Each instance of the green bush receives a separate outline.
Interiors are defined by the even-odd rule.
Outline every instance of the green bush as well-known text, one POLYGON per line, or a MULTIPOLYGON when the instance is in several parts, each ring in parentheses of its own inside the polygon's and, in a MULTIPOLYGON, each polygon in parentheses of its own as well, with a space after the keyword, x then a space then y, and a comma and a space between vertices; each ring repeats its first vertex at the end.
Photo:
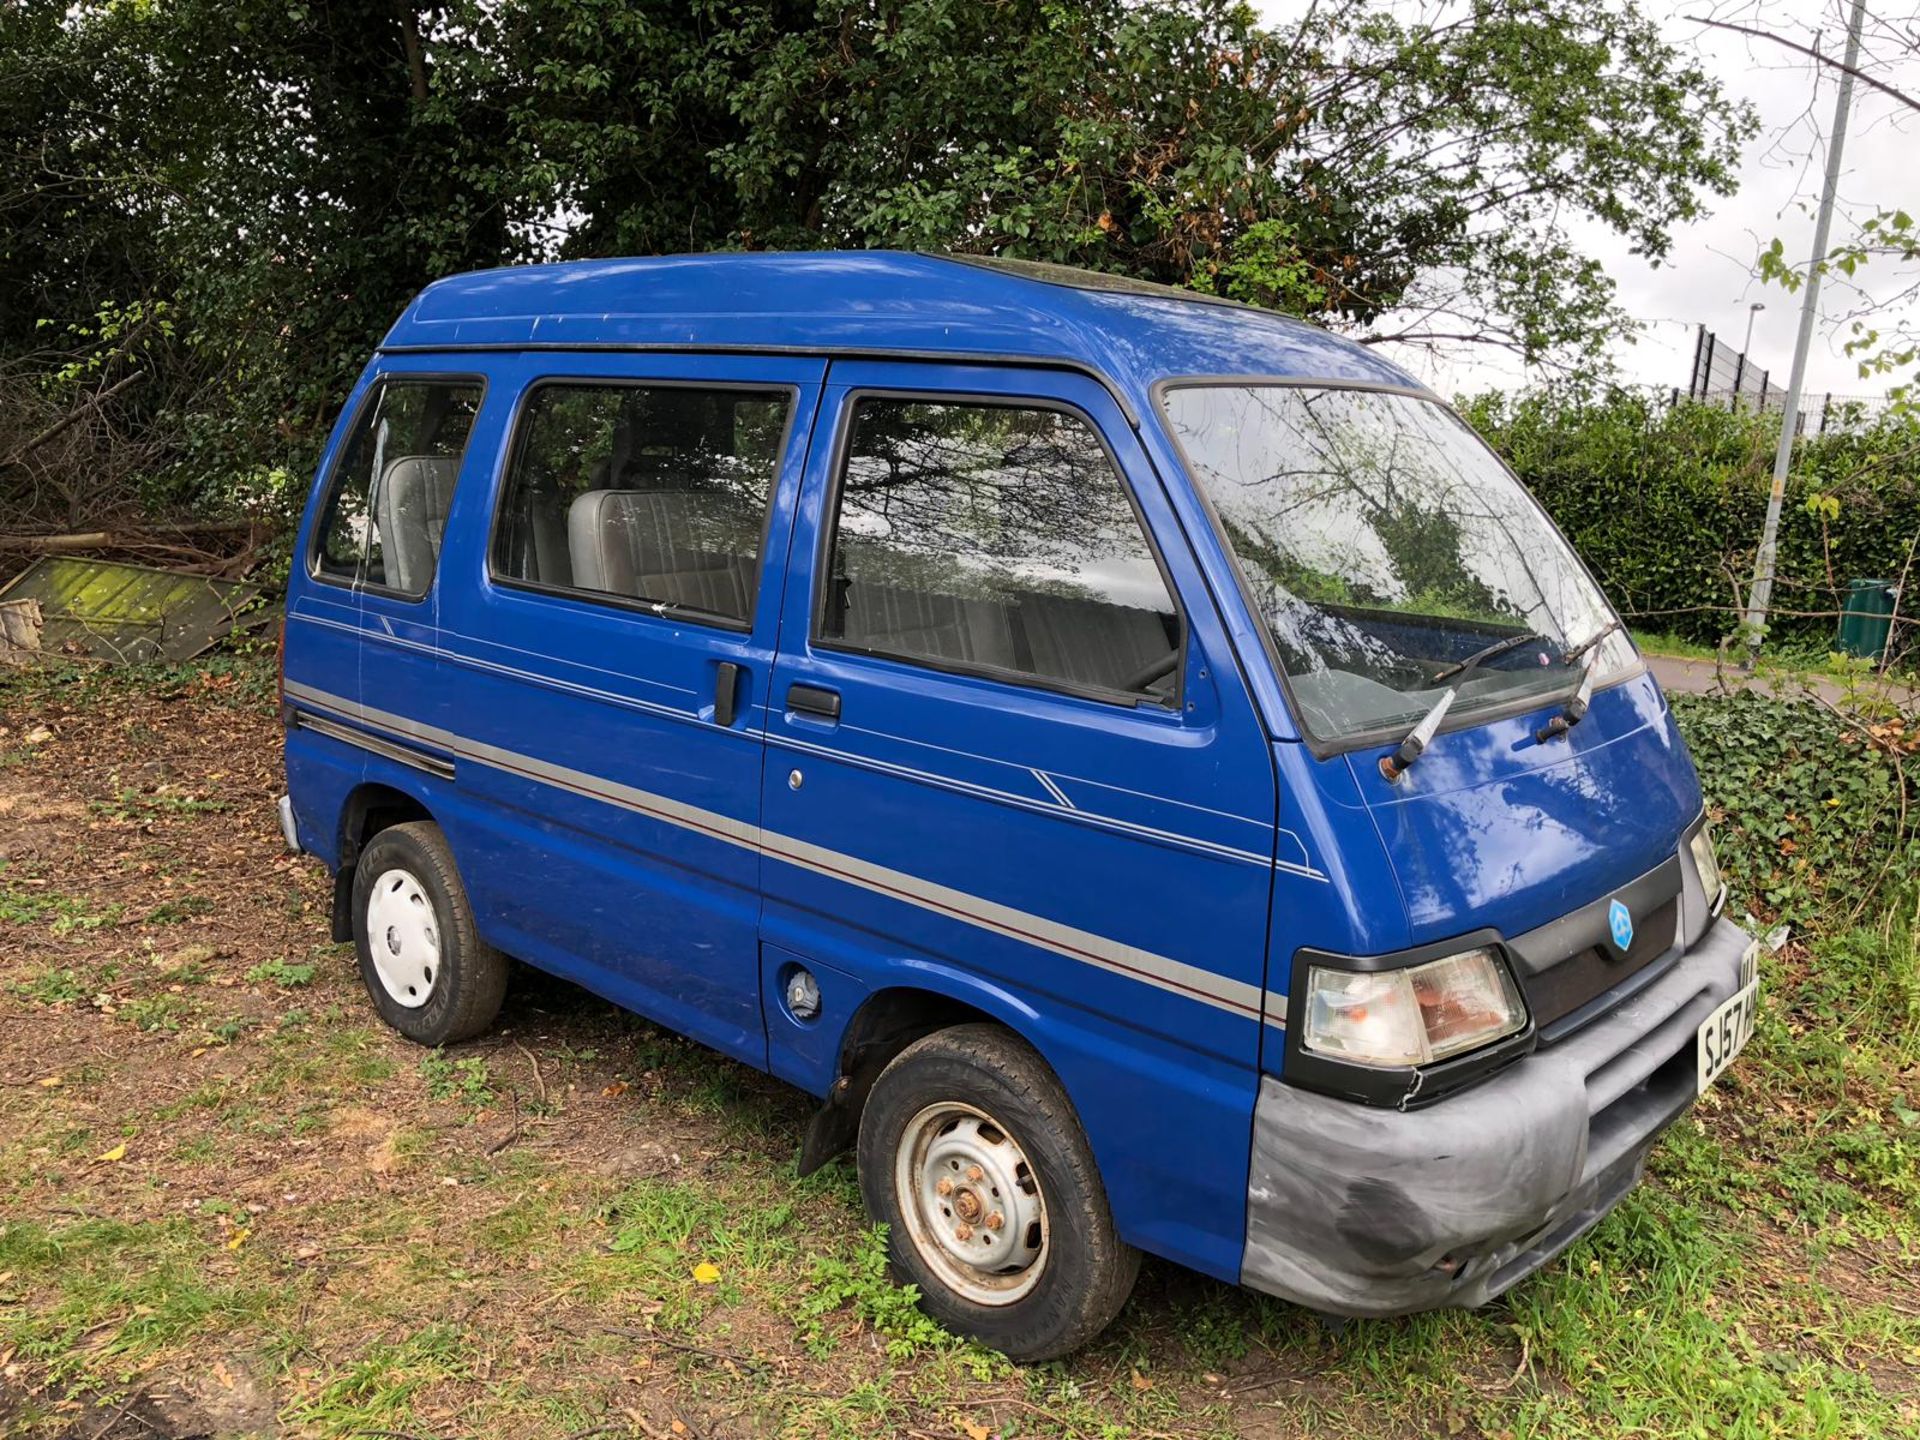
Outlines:
MULTIPOLYGON (((1618 390, 1598 400, 1569 402, 1547 394, 1485 395, 1466 402, 1463 410, 1552 514, 1622 611, 1638 627, 1712 645, 1738 628, 1764 518, 1779 420, 1690 404, 1669 406, 1618 390)), ((1803 439, 1797 445, 1780 531, 1774 606, 1781 611, 1832 612, 1849 579, 1899 578, 1920 532, 1920 421, 1910 417, 1803 439)), ((1771 627, 1773 637, 1817 646, 1833 634, 1835 619, 1780 616, 1771 627)))
POLYGON ((1910 817, 1920 817, 1920 774, 1871 741, 1867 722, 1845 724, 1823 707, 1747 691, 1728 697, 1673 695, 1674 715, 1696 764, 1716 830, 1716 852, 1737 904, 1764 920, 1842 929, 1920 871, 1920 842, 1910 817))

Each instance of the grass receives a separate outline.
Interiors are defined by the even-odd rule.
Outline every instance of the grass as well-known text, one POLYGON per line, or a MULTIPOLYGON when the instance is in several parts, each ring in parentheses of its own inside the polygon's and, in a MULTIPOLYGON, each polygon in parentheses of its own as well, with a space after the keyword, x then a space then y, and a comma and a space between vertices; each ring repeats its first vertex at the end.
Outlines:
POLYGON ((358 1360, 329 1377, 314 1393, 297 1398, 282 1416, 289 1422, 310 1424, 325 1433, 357 1434, 410 1414, 409 1401, 422 1390, 442 1382, 466 1377, 471 1361, 467 1343, 457 1328, 446 1324, 430 1324, 401 1339, 375 1341, 358 1360))
POLYGON ((206 1337, 268 1314, 277 1299, 268 1287, 222 1271, 213 1246, 184 1218, 136 1224, 93 1218, 57 1227, 20 1221, 0 1225, 0 1274, 35 1298, 36 1304, 0 1307, 0 1348, 43 1363, 55 1377, 126 1366, 195 1337, 206 1337))
MULTIPOLYGON (((72 851, 0 873, 0 995, 21 1021, 0 1032, 0 1263, 0 1363, 21 1366, 35 1410, 0 1411, 29 1440, 101 1430, 106 1412, 74 1429, 62 1396, 180 1391, 218 1366, 267 1398, 257 1432, 336 1438, 367 1431, 557 1440, 591 1429, 645 1436, 1227 1437, 1700 1437, 1706 1440, 1920 1435, 1920 899, 1901 889, 1899 810, 1876 758, 1760 703, 1700 699, 1675 704, 1709 784, 1737 909, 1792 920, 1794 939, 1767 963, 1762 1024, 1743 1059, 1656 1151, 1648 1182, 1554 1266, 1486 1310, 1344 1324, 1150 1261, 1134 1302, 1101 1341, 1068 1361, 1023 1368, 940 1331, 891 1280, 847 1161, 799 1178, 792 1162, 808 1103, 779 1085, 552 981, 517 980, 502 1032, 443 1052, 411 1048, 375 1022, 348 950, 326 944, 324 880, 280 864, 267 808, 236 792, 228 812, 171 811, 131 825, 86 803, 123 804, 112 771, 51 773, 40 756, 0 771, 0 792, 56 790, 73 801, 72 851), (187 876, 218 910, 155 919, 166 899, 122 900, 147 876, 187 876), (212 840, 239 854, 230 868, 205 874, 212 840)), ((272 718, 241 707, 196 725, 196 707, 229 705, 186 671, 156 681, 188 699, 137 713, 185 773, 201 735, 240 728, 252 745, 273 744, 272 718)), ((86 682, 105 745, 150 689, 86 682)), ((218 793, 183 772, 181 794, 218 793)))

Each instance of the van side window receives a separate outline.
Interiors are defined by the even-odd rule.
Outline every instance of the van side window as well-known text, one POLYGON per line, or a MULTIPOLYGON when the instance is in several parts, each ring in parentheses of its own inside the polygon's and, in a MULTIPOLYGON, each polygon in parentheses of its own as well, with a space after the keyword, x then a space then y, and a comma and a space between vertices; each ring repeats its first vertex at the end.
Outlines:
POLYGON ((673 386, 646 387, 609 383, 546 383, 534 390, 527 404, 496 524, 492 564, 495 577, 539 587, 607 595, 709 619, 744 622, 751 614, 762 536, 791 402, 786 394, 673 386))
POLYGON ((432 584, 454 486, 483 392, 479 381, 387 379, 366 404, 334 470, 320 523, 314 563, 315 574, 349 582, 361 582, 412 597, 423 596, 432 584))
POLYGON ((1075 688, 1171 699, 1181 635, 1176 607, 1109 455, 1087 420, 1049 407, 865 398, 858 400, 839 487, 819 638, 831 644, 948 667, 1006 672, 1075 688))

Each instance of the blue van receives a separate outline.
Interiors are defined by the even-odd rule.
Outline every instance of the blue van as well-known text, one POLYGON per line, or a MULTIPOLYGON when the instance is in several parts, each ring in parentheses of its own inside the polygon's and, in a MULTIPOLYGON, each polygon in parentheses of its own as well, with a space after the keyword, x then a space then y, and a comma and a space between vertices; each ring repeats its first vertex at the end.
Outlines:
POLYGON ((1741 1049, 1755 1017, 1755 947, 1727 918, 1696 775, 1660 692, 1589 573, 1518 482, 1439 398, 1369 351, 1277 315, 1108 276, 1028 263, 873 253, 702 256, 511 268, 437 282, 401 315, 346 403, 301 523, 286 610, 284 832, 335 874, 333 920, 385 1021, 427 1046, 481 1033, 502 1005, 511 955, 821 1097, 799 1152, 803 1172, 849 1147, 897 1268, 939 1320, 1023 1361, 1064 1354, 1102 1330, 1128 1297, 1142 1251, 1330 1313, 1376 1316, 1488 1301, 1550 1261, 1632 1188, 1655 1141, 1741 1049))

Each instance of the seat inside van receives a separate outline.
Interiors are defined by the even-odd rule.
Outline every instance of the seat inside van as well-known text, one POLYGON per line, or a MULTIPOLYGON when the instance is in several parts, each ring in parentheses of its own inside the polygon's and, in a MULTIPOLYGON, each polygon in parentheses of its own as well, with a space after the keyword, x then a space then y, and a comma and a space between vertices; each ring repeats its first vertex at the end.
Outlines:
POLYGON ((759 518, 742 500, 719 490, 599 490, 580 495, 568 506, 566 528, 574 587, 742 618, 750 614, 759 538, 759 518))
POLYGON ((1130 689, 1135 678, 1179 646, 1175 617, 1115 600, 1020 589, 1003 581, 983 586, 977 576, 952 575, 939 589, 860 579, 863 573, 899 574, 879 556, 864 564, 860 546, 850 545, 842 552, 851 575, 838 584, 838 638, 859 649, 928 658, 953 664, 985 666, 1109 690, 1130 689), (962 588, 985 592, 969 595, 951 593, 962 588))
POLYGON ((377 524, 382 543, 383 584, 409 594, 424 593, 435 571, 459 467, 458 456, 416 455, 396 458, 387 465, 378 486, 377 524))

